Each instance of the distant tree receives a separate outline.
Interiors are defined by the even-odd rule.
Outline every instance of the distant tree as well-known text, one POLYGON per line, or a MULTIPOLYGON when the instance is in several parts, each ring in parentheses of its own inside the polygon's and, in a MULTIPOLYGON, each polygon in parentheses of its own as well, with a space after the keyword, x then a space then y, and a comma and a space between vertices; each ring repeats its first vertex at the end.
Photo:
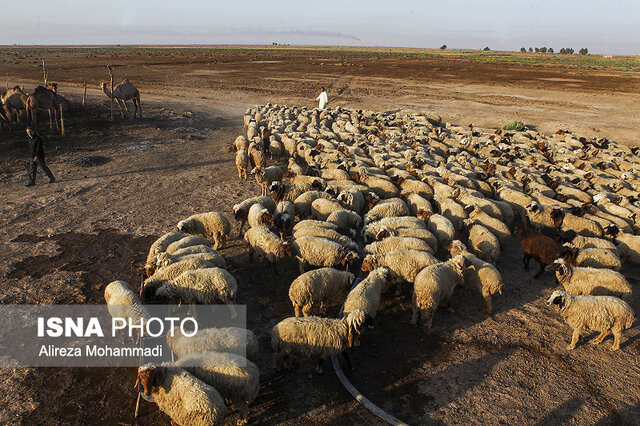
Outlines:
POLYGON ((522 53, 526 53, 527 51, 525 47, 521 47, 520 52, 522 53))
POLYGON ((485 51, 489 51, 492 50, 488 47, 486 47, 482 50, 485 51))
POLYGON ((554 49, 553 48, 549 48, 547 52, 552 54, 554 53, 554 49))
POLYGON ((533 52, 533 48, 531 47, 530 46, 528 50, 530 53, 533 52))
POLYGON ((585 55, 588 54, 588 49, 586 48, 582 48, 579 50, 579 54, 581 55, 585 55))
POLYGON ((570 48, 566 49, 566 52, 571 55, 575 54, 574 53, 574 49, 570 48))
POLYGON ((547 48, 545 47, 541 47, 540 50, 541 53, 545 53, 547 52, 547 48))
POLYGON ((535 49, 536 54, 537 52, 538 54, 540 50, 537 46, 535 49))
POLYGON ((447 45, 445 44, 441 46, 440 49, 444 50, 447 49, 447 45))
POLYGON ((564 54, 566 53, 565 48, 561 48, 559 52, 560 54, 564 54))

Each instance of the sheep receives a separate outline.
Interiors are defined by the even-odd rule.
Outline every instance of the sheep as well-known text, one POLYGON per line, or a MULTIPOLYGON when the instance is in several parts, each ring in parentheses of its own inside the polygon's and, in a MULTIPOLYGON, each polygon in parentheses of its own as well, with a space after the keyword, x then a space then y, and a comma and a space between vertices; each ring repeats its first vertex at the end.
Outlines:
POLYGON ((273 219, 273 223, 275 227, 279 230, 281 238, 284 238, 284 236, 290 236, 292 233, 294 224, 295 216, 295 208, 294 204, 290 201, 280 201, 276 207, 273 219))
POLYGON ((544 273, 545 267, 553 262, 559 257, 560 249, 560 245, 550 237, 539 233, 528 230, 525 226, 518 224, 514 227, 514 232, 519 238, 524 255, 523 258, 524 267, 527 271, 529 268, 530 259, 535 259, 539 264, 539 270, 534 277, 537 279, 544 273))
MULTIPOLYGON (((219 268, 206 268, 204 269, 190 270, 184 272, 173 280, 166 281, 156 290, 155 297, 162 300, 177 300, 181 302, 207 304, 213 304, 220 302, 229 305, 235 304, 237 289, 237 283, 234 277, 230 273, 223 269, 219 268)), ((235 309, 231 305, 232 315, 235 315, 235 309)))
POLYGON ((566 213, 562 222, 562 227, 574 231, 578 234, 587 237, 592 237, 601 238, 605 235, 602 226, 597 222, 589 218, 577 216, 571 213, 566 213))
POLYGON ((421 239, 428 243, 434 253, 437 252, 438 244, 437 239, 433 233, 426 229, 410 228, 393 228, 386 226, 381 226, 380 231, 375 236, 375 240, 381 240, 390 236, 403 237, 412 237, 421 239))
POLYGON ((492 295, 497 294, 502 294, 503 283, 501 275, 494 265, 479 258, 469 252, 464 244, 458 240, 454 240, 450 245, 448 249, 451 256, 454 257, 458 255, 462 255, 471 261, 474 268, 467 271, 465 275, 465 283, 473 288, 481 294, 484 300, 486 310, 488 314, 492 314, 492 295))
POLYGON ((376 236, 385 226, 391 228, 404 228, 427 229, 427 226, 424 221, 418 218, 410 216, 403 216, 399 217, 390 217, 384 218, 378 221, 367 224, 364 230, 365 241, 368 242, 374 241, 376 236))
POLYGON ((239 411, 242 419, 241 424, 247 423, 249 405, 254 401, 259 391, 259 371, 257 365, 238 354, 208 351, 188 355, 175 362, 175 367, 180 367, 217 390, 224 399, 230 401, 231 405, 239 411))
POLYGON ((171 351, 179 358, 195 353, 206 351, 226 352, 241 355, 254 362, 258 362, 260 351, 257 338, 251 330, 237 327, 224 327, 220 328, 207 328, 199 329, 193 336, 185 336, 180 333, 180 329, 176 328, 167 333, 166 340, 171 351))
POLYGON ((607 236, 611 237, 613 242, 616 246, 621 257, 625 262, 629 262, 635 265, 640 265, 640 236, 637 236, 623 232, 622 233, 617 225, 611 225, 606 228, 607 236))
POLYGON ((270 197, 266 196, 257 196, 245 200, 242 202, 233 206, 233 213, 235 220, 240 221, 241 223, 239 232, 238 237, 242 235, 244 224, 247 222, 249 211, 252 205, 257 203, 261 204, 268 209, 271 213, 275 211, 276 205, 274 201, 270 197))
POLYGON ((313 219, 320 220, 326 220, 330 215, 332 213, 339 210, 343 210, 342 205, 338 201, 322 198, 318 198, 312 202, 311 207, 311 215, 313 219))
POLYGON ((349 189, 349 188, 341 191, 336 197, 339 202, 346 208, 359 214, 364 210, 365 204, 365 200, 363 195, 361 191, 356 189, 349 189))
POLYGON ((463 206, 461 205, 453 199, 444 197, 437 195, 433 195, 433 201, 442 216, 446 217, 453 225, 456 231, 462 230, 464 226, 464 222, 468 217, 463 206))
POLYGON ((315 226, 307 226, 294 231, 293 236, 296 238, 301 238, 307 236, 321 237, 338 243, 347 249, 352 250, 357 250, 357 244, 350 238, 341 234, 334 229, 315 226))
POLYGON ((612 251, 608 249, 596 248, 592 248, 580 249, 571 243, 565 243, 561 250, 560 255, 565 261, 573 266, 589 267, 596 268, 608 268, 618 271, 622 267, 621 262, 617 255, 612 251))
POLYGON ((409 209, 404 201, 399 198, 393 198, 377 204, 365 214, 365 224, 378 221, 385 217, 391 217, 408 216, 410 213, 409 209))
POLYGON ((171 418, 176 424, 189 425, 212 425, 221 423, 226 414, 227 409, 223 399, 216 389, 198 379, 183 369, 167 365, 155 366, 147 364, 138 368, 136 387, 141 383, 146 397, 152 398, 159 408, 171 418))
POLYGON ((390 272, 389 268, 383 267, 378 267, 369 273, 369 275, 357 284, 349 293, 344 303, 344 307, 343 311, 345 316, 357 310, 362 310, 372 318, 375 318, 380 302, 381 294, 390 276, 390 272))
POLYGON ((418 316, 420 316, 425 326, 431 328, 434 314, 439 305, 443 302, 448 301, 451 297, 455 288, 462 284, 464 271, 473 267, 470 261, 463 256, 459 255, 445 262, 429 266, 423 269, 415 278, 413 294, 412 293, 413 306, 410 324, 415 325, 418 321, 418 316))
POLYGON ((599 248, 611 250, 614 253, 618 254, 618 249, 612 241, 607 240, 603 238, 589 237, 578 235, 575 231, 569 230, 563 230, 563 236, 565 241, 570 242, 580 249, 587 248, 599 248))
POLYGON ((418 213, 418 217, 426 222, 427 229, 434 234, 438 242, 438 247, 447 247, 451 241, 455 238, 456 232, 454 227, 450 220, 443 216, 435 213, 419 211, 418 213))
POLYGON ((193 215, 186 219, 179 222, 177 226, 179 232, 196 235, 200 235, 214 240, 213 248, 218 249, 230 233, 230 224, 227 218, 222 213, 216 212, 209 212, 207 213, 197 214, 193 215))
POLYGON ((184 272, 190 270, 210 268, 216 267, 213 263, 199 258, 191 258, 189 259, 185 259, 160 268, 149 278, 144 281, 143 292, 145 298, 154 296, 158 288, 163 285, 165 281, 172 280, 176 278, 184 272))
POLYGON ((264 168, 266 165, 266 158, 263 152, 259 150, 255 143, 251 143, 248 148, 248 153, 252 167, 259 167, 264 168))
POLYGON ((302 219, 305 219, 309 217, 311 213, 311 206, 314 201, 319 198, 331 199, 333 197, 331 195, 325 192, 321 191, 307 191, 296 198, 294 201, 295 210, 298 217, 302 219))
POLYGON ((469 247, 473 253, 481 259, 494 265, 496 265, 500 257, 501 253, 499 241, 495 235, 485 227, 470 220, 465 221, 469 235, 468 239, 469 247))
POLYGON ((192 246, 177 251, 172 254, 162 253, 157 256, 157 267, 165 267, 180 261, 190 259, 201 259, 210 262, 214 266, 226 269, 227 265, 225 259, 209 246, 200 245, 198 246, 192 246))
POLYGON ((289 249, 289 242, 281 239, 267 228, 265 227, 260 226, 251 228, 245 233, 244 240, 249 244, 250 250, 249 254, 252 261, 256 253, 259 258, 267 260, 277 273, 277 260, 286 257, 289 249))
POLYGON ((268 188, 273 182, 277 181, 281 181, 284 173, 282 169, 277 166, 273 166, 264 168, 258 165, 251 170, 250 173, 255 176, 256 182, 261 185, 262 189, 262 194, 260 195, 266 196, 268 192, 268 188))
POLYGON ((511 239, 511 234, 508 227, 504 222, 489 215, 482 211, 478 205, 474 204, 465 208, 469 215, 469 218, 487 228, 491 233, 495 235, 500 243, 501 247, 505 247, 511 239))
POLYGON ((203 245, 207 246, 211 246, 211 243, 205 238, 201 236, 186 236, 176 241, 175 241, 168 245, 165 252, 171 254, 173 254, 178 251, 185 248, 195 246, 203 245))
POLYGON ((294 202, 297 197, 308 191, 314 190, 313 189, 312 185, 308 183, 295 183, 291 185, 284 184, 280 182, 273 182, 269 188, 269 191, 274 201, 278 202, 283 201, 287 201, 294 202))
POLYGON ((109 283, 105 288, 104 293, 104 297, 108 310, 112 317, 129 319, 135 323, 139 323, 143 318, 147 317, 147 313, 140 300, 137 294, 131 291, 129 284, 124 281, 119 280, 109 283))
POLYGON ((274 353, 274 365, 277 370, 282 363, 287 361, 287 357, 291 355, 308 358, 320 358, 315 370, 322 375, 322 365, 325 358, 337 354, 342 354, 351 370, 351 365, 346 350, 353 346, 354 339, 373 321, 361 310, 357 310, 340 319, 334 319, 314 317, 292 317, 284 319, 274 326, 272 330, 271 346, 274 353))
POLYGON ((246 151, 248 144, 246 138, 242 135, 241 135, 236 138, 232 144, 229 149, 229 152, 244 150, 246 151))
POLYGON ((571 343, 567 346, 567 350, 573 350, 579 340, 582 328, 587 328, 601 333, 591 342, 597 346, 611 331, 615 339, 610 349, 619 350, 623 330, 631 327, 635 319, 633 310, 627 303, 613 296, 573 296, 562 290, 555 290, 547 301, 547 305, 558 304, 562 317, 573 330, 571 343))
POLYGON ((320 227, 335 230, 339 229, 337 225, 331 222, 308 219, 306 220, 302 220, 295 224, 293 228, 294 232, 306 227, 320 227))
POLYGON ((394 250, 418 250, 425 251, 431 254, 435 253, 428 243, 421 239, 410 237, 389 237, 382 240, 374 242, 365 246, 364 251, 369 254, 384 254, 394 250))
POLYGON ((333 224, 337 226, 337 229, 344 230, 352 229, 356 229, 360 227, 362 220, 360 216, 356 213, 348 210, 337 210, 332 213, 328 216, 326 221, 333 224))
POLYGON ((249 156, 246 150, 241 149, 236 152, 235 162, 238 172, 239 178, 247 180, 247 170, 249 167, 249 156))
POLYGON ((558 259, 545 268, 550 271, 555 271, 557 280, 564 288, 567 293, 574 295, 611 295, 626 299, 631 296, 632 290, 630 285, 623 275, 618 272, 612 270, 583 267, 574 267, 566 262, 564 259, 558 259))
POLYGON ((304 273, 296 278, 289 287, 289 298, 294 308, 295 317, 315 315, 323 313, 327 307, 335 306, 341 304, 354 279, 354 274, 345 271, 341 271, 331 268, 321 268, 304 273))
POLYGON ((319 237, 306 236, 294 240, 291 245, 293 253, 299 262, 300 273, 305 273, 306 263, 313 266, 330 267, 340 264, 344 265, 348 269, 349 265, 358 258, 358 254, 345 248, 336 242, 319 237))
POLYGON ((151 246, 149 250, 147 258, 145 264, 145 271, 148 277, 152 275, 153 271, 155 270, 156 264, 157 255, 161 253, 166 251, 167 247, 172 243, 181 239, 187 236, 180 232, 170 232, 165 234, 156 240, 151 246))
POLYGON ((400 196, 406 203, 410 211, 410 215, 417 215, 418 210, 433 212, 433 209, 431 204, 428 200, 417 194, 412 193, 403 192, 400 196))
POLYGON ((273 217, 269 210, 260 203, 256 203, 250 207, 247 219, 250 228, 258 227, 262 226, 266 226, 272 222, 273 217))
POLYGON ((415 278, 420 271, 426 267, 439 263, 438 259, 428 252, 417 250, 393 250, 384 254, 372 255, 368 255, 363 259, 362 266, 362 271, 371 271, 380 267, 387 267, 392 272, 404 280, 410 283, 414 282, 415 278))
POLYGON ((537 203, 531 203, 527 208, 528 217, 530 222, 535 230, 549 235, 559 230, 563 221, 565 214, 561 209, 553 207, 544 207, 537 203))

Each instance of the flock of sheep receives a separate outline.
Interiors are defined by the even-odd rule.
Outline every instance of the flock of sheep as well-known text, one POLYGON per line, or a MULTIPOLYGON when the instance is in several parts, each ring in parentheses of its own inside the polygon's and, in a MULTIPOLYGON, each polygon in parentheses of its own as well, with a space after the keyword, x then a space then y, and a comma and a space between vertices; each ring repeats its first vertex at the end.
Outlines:
MULTIPOLYGON (((574 333, 569 349, 574 348, 584 327, 601 333, 593 342, 598 344, 610 333, 614 334, 613 350, 619 349, 622 332, 632 326, 635 314, 625 301, 633 290, 619 270, 624 264, 640 264, 640 211, 638 178, 640 163, 633 149, 607 140, 587 140, 563 131, 549 137, 533 131, 489 133, 447 124, 428 116, 350 110, 339 108, 321 110, 268 104, 248 110, 244 115, 246 132, 233 142, 239 178, 253 174, 263 193, 233 206, 233 214, 248 245, 252 261, 267 262, 277 273, 283 259, 296 257, 301 273, 288 287, 293 315, 274 325, 271 338, 275 367, 287 366, 292 357, 316 359, 319 373, 326 357, 341 354, 350 367, 347 349, 359 343, 359 337, 376 315, 385 291, 394 286, 397 294, 411 286, 413 309, 409 322, 431 327, 438 308, 450 304, 457 286, 481 293, 487 313, 492 313, 492 296, 502 293, 504 283, 496 264, 515 232, 521 243, 526 270, 533 258, 540 265, 536 277, 553 270, 564 290, 555 290, 546 303, 556 305, 574 333), (327 317, 327 309, 343 306, 338 318, 327 317), (286 168, 266 164, 274 159, 288 163, 286 168)), ((216 423, 226 413, 223 397, 237 407, 246 422, 248 406, 258 394, 257 341, 251 330, 206 329, 193 338, 182 337, 168 342, 179 361, 170 365, 140 367, 139 376, 145 390, 174 421, 216 423), (237 361, 238 341, 247 341, 246 368, 237 361), (200 357, 206 367, 182 368, 185 357, 200 357)), ((144 299, 169 302, 234 304, 238 284, 216 251, 230 234, 231 225, 222 213, 210 212, 191 216, 152 245, 146 264, 148 278, 142 289, 144 299)), ((121 282, 115 282, 117 302, 104 291, 108 305, 131 305, 136 309, 113 313, 125 316, 143 315, 139 299, 121 282)))

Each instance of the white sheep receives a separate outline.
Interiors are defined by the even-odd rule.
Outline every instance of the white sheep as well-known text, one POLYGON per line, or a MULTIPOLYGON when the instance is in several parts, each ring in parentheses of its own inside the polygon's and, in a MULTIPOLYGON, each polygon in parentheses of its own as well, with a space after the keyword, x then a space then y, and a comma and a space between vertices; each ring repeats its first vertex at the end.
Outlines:
POLYGON ((247 170, 249 167, 249 156, 246 150, 241 149, 236 152, 235 162, 238 172, 239 178, 247 180, 247 170))
POLYGON ((410 192, 401 193, 401 198, 404 199, 410 211, 411 215, 417 215, 418 210, 428 211, 433 212, 433 208, 430 202, 425 198, 417 194, 410 192))
POLYGON ((261 185, 262 189, 262 194, 260 195, 267 196, 269 186, 274 182, 281 182, 283 175, 283 171, 280 167, 276 166, 272 166, 264 168, 258 165, 249 173, 255 176, 256 182, 261 185))
POLYGON ((433 204, 436 205, 441 215, 447 218, 453 225, 456 231, 462 230, 464 226, 464 221, 468 219, 465 208, 452 198, 443 197, 438 195, 433 195, 433 204))
POLYGON ((305 219, 307 220, 302 220, 295 224, 293 228, 294 232, 306 227, 319 227, 335 230, 339 229, 337 225, 331 222, 308 219, 305 219))
POLYGON ((621 258, 625 261, 636 265, 640 265, 640 236, 638 236, 620 231, 619 227, 615 225, 612 225, 606 228, 607 235, 613 238, 613 242, 617 248, 621 258))
POLYGON ((330 228, 315 226, 307 226, 295 230, 293 234, 294 238, 301 238, 307 236, 321 237, 338 243, 349 250, 357 250, 357 244, 350 238, 341 234, 335 230, 330 228))
POLYGON ((250 228, 258 227, 263 226, 267 226, 273 221, 273 217, 269 210, 260 203, 256 203, 251 206, 248 213, 247 220, 249 224, 250 228))
POLYGON ((366 225, 364 231, 364 238, 366 242, 371 242, 375 240, 378 233, 385 227, 393 228, 397 229, 402 228, 406 228, 427 229, 427 226, 424 221, 416 217, 410 216, 404 216, 400 217, 390 217, 384 218, 376 222, 373 222, 366 225))
POLYGON ((378 203, 365 214, 365 224, 366 224, 378 221, 383 218, 388 217, 393 217, 408 216, 410 213, 409 209, 404 201, 399 198, 392 198, 390 199, 384 200, 378 203))
POLYGON ((496 236, 500 243, 501 247, 505 247, 509 242, 511 238, 511 234, 507 225, 500 220, 493 217, 481 210, 477 204, 472 206, 467 206, 466 210, 468 210, 469 218, 475 222, 483 226, 496 236))
POLYGON ((573 296, 561 290, 555 290, 547 301, 548 305, 555 304, 559 306, 562 317, 573 330, 571 343, 567 346, 567 350, 573 350, 580 338, 580 333, 584 327, 601 333, 591 342, 596 345, 602 342, 609 333, 613 333, 614 341, 611 350, 616 350, 620 349, 620 343, 623 331, 631 327, 635 319, 633 310, 627 303, 616 297, 610 296, 573 296))
POLYGON ((172 254, 162 253, 157 256, 157 267, 164 267, 183 260, 192 259, 201 259, 212 263, 216 267, 226 269, 227 265, 225 259, 212 248, 209 246, 200 245, 196 246, 191 246, 177 251, 172 254))
POLYGON ((365 200, 363 195, 361 191, 356 189, 347 188, 343 190, 338 194, 337 199, 346 208, 359 214, 363 211, 365 204, 365 200))
POLYGON ((319 359, 316 371, 322 375, 322 364, 325 358, 337 354, 342 354, 350 368, 351 366, 345 350, 353 346, 354 339, 371 323, 370 318, 361 310, 357 310, 340 319, 334 319, 314 317, 292 317, 284 319, 273 327, 271 343, 274 354, 274 365, 277 370, 284 360, 286 367, 287 357, 294 356, 319 359))
POLYGON ((545 270, 555 271, 557 280, 569 294, 576 295, 612 295, 625 299, 631 296, 632 290, 631 286, 623 275, 613 270, 582 267, 574 267, 566 262, 564 259, 558 259, 553 263, 547 266, 545 270))
POLYGON ((276 207, 273 217, 273 223, 275 227, 279 230, 281 238, 283 238, 286 236, 291 236, 293 229, 295 218, 295 207, 292 201, 280 201, 276 207))
POLYGON ((375 236, 375 240, 381 240, 391 236, 400 237, 409 237, 421 239, 428 243, 434 253, 437 252, 438 244, 437 237, 427 229, 413 228, 393 228, 386 226, 382 226, 379 232, 375 236))
POLYGON ((189 258, 157 269, 155 273, 144 281, 143 290, 146 299, 154 296, 158 288, 166 281, 175 279, 185 271, 192 270, 210 268, 216 267, 213 263, 199 258, 189 258))
POLYGON ((232 306, 235 302, 237 291, 237 284, 236 280, 230 273, 223 269, 219 268, 204 268, 206 269, 190 270, 184 272, 173 280, 165 281, 156 291, 155 297, 159 299, 189 303, 210 304, 220 303, 228 304, 235 316, 235 310, 232 306))
POLYGON ((307 191, 296 198, 294 201, 295 210, 298 217, 302 219, 305 219, 309 217, 311 213, 311 206, 314 201, 319 198, 331 199, 333 197, 331 195, 323 191, 307 191))
POLYGON ((181 239, 187 236, 180 232, 170 232, 165 234, 156 240, 151 246, 149 250, 147 258, 145 264, 145 269, 147 276, 151 276, 156 267, 156 263, 157 255, 166 251, 167 247, 172 243, 181 239))
POLYGON ((244 328, 234 327, 222 327, 220 328, 206 328, 200 329, 192 336, 185 336, 180 333, 180 329, 176 328, 166 336, 167 343, 172 352, 179 358, 195 353, 206 351, 227 352, 241 355, 254 362, 258 362, 260 352, 257 338, 252 331, 244 328))
POLYGON ((448 247, 449 243, 456 237, 456 229, 449 219, 439 214, 428 212, 419 211, 417 217, 425 221, 427 229, 433 234, 434 234, 438 242, 438 247, 444 248, 448 247))
POLYGON ((344 307, 343 311, 345 316, 359 309, 360 309, 373 318, 375 318, 380 302, 381 294, 387 283, 390 277, 390 272, 389 268, 383 267, 378 267, 369 273, 369 275, 357 284, 349 293, 344 303, 344 307))
POLYGON ((468 239, 469 247, 473 253, 481 259, 494 265, 496 265, 501 255, 500 243, 495 235, 485 227, 471 220, 467 220, 465 223, 467 227, 469 235, 468 239))
POLYGON ((434 253, 430 245, 425 241, 421 239, 410 237, 394 237, 392 236, 379 241, 377 241, 365 246, 364 251, 369 254, 384 254, 394 250, 419 250, 428 252, 432 254, 434 253))
POLYGON ((222 397, 216 389, 200 380, 181 368, 167 365, 155 366, 148 364, 140 367, 139 366, 136 386, 142 382, 145 396, 152 397, 162 412, 166 413, 176 424, 189 425, 212 425, 221 423, 227 412, 227 408, 222 397))
POLYGON ((341 304, 354 279, 354 274, 344 271, 340 271, 333 268, 321 268, 301 274, 293 281, 289 288, 289 297, 292 303, 296 317, 323 314, 326 308, 341 304))
POLYGON ((314 189, 311 184, 307 183, 295 183, 290 185, 279 182, 273 182, 269 188, 269 191, 274 201, 278 202, 285 201, 294 202, 296 198, 306 192, 314 189))
POLYGON ((311 203, 311 217, 316 220, 326 220, 332 213, 336 211, 343 210, 342 205, 338 201, 322 198, 318 198, 311 203))
POLYGON ((619 258, 614 252, 609 249, 601 248, 588 248, 580 249, 571 243, 565 243, 561 249, 560 256, 573 266, 613 269, 613 270, 618 271, 623 267, 619 258))
POLYGON ((338 243, 320 237, 306 236, 293 241, 291 245, 292 251, 299 262, 300 273, 304 273, 307 263, 313 266, 332 267, 341 264, 348 268, 350 264, 358 258, 357 252, 348 250, 338 243))
POLYGON ((211 246, 211 243, 205 238, 201 236, 186 236, 176 241, 175 241, 168 245, 165 252, 171 254, 173 254, 178 251, 187 248, 187 247, 203 245, 207 246, 211 246))
POLYGON ((230 233, 230 224, 228 220, 222 213, 216 212, 209 212, 207 213, 195 214, 186 219, 179 222, 177 226, 179 231, 187 234, 198 235, 213 239, 214 243, 213 248, 218 249, 230 233))
POLYGON ((441 262, 428 252, 419 250, 394 250, 384 254, 374 255, 367 255, 363 260, 361 269, 364 271, 371 271, 380 267, 386 267, 402 279, 408 282, 413 283, 418 273, 426 267, 441 262))
POLYGON ((342 230, 357 229, 361 226, 362 220, 359 214, 349 210, 337 210, 330 214, 327 218, 327 222, 332 223, 336 225, 338 229, 342 230))
POLYGON ((131 319, 133 323, 138 323, 148 315, 137 294, 131 291, 129 284, 123 280, 114 281, 107 285, 104 291, 104 297, 108 310, 112 317, 131 319))
POLYGON ((479 258, 469 252, 464 244, 458 240, 454 240, 448 248, 450 254, 453 258, 458 255, 462 255, 468 259, 474 267, 465 272, 465 283, 481 294, 484 300, 487 313, 491 315, 492 309, 492 295, 497 293, 502 294, 503 283, 501 274, 494 265, 479 258))
POLYGON ((463 283, 464 277, 464 271, 473 267, 470 261, 463 256, 459 255, 445 262, 429 266, 423 269, 416 277, 414 283, 414 290, 412 295, 413 303, 413 308, 410 323, 414 325, 418 323, 418 317, 420 316, 424 325, 431 329, 434 314, 440 304, 444 302, 448 302, 452 295, 455 288, 463 283))
POLYGON ((241 424, 247 423, 249 405, 255 400, 260 388, 258 367, 252 362, 238 354, 208 351, 206 352, 193 353, 179 359, 174 365, 182 368, 197 378, 210 385, 216 389, 224 399, 230 401, 231 405, 239 411, 242 419, 241 424))
POLYGON ((246 222, 248 218, 249 211, 252 205, 257 203, 261 204, 268 209, 271 214, 275 211, 276 205, 272 198, 267 196, 257 196, 245 200, 242 202, 233 206, 233 213, 235 220, 240 221, 241 223, 239 232, 238 236, 242 235, 242 231, 246 222))
POLYGON ((277 271, 277 260, 286 257, 289 245, 287 241, 281 239, 267 228, 262 226, 258 226, 249 229, 245 234, 244 239, 249 244, 250 250, 249 254, 252 261, 256 255, 259 259, 264 259, 268 261, 277 271))

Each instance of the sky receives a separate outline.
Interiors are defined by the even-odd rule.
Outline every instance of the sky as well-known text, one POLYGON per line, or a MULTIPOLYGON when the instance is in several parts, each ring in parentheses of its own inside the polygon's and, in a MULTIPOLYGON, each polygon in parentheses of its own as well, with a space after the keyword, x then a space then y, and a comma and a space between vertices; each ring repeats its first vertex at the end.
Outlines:
POLYGON ((487 46, 494 50, 518 50, 522 47, 553 47, 557 52, 561 47, 588 48, 590 53, 625 54, 640 54, 640 0, 479 0, 399 1, 270 0, 213 1, 199 0, 112 0, 108 2, 91 0, 21 0, 7 2, 2 7, 3 23, 0 27, 0 45, 22 44, 26 45, 161 44, 267 44, 369 46, 436 48, 444 44, 451 48, 480 49, 487 46))

